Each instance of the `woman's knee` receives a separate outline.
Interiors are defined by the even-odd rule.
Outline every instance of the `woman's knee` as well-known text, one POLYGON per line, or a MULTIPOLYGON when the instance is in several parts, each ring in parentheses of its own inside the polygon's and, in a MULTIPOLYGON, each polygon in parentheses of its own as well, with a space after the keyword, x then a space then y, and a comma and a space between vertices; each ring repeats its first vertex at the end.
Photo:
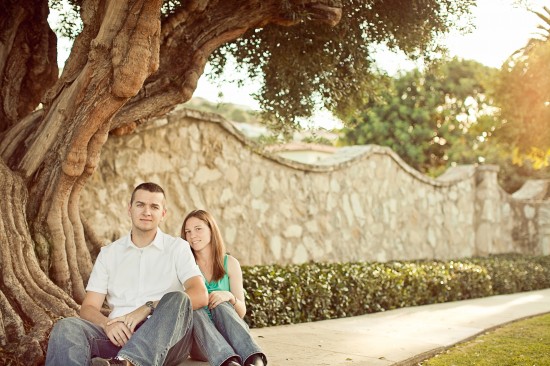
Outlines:
POLYGON ((222 302, 222 303, 218 305, 214 308, 210 310, 214 318, 233 318, 237 317, 238 319, 238 313, 237 315, 236 311, 232 305, 227 302, 222 302))
POLYGON ((236 312, 236 311, 233 305, 232 305, 228 302, 222 302, 213 309, 214 311, 226 313, 236 312))

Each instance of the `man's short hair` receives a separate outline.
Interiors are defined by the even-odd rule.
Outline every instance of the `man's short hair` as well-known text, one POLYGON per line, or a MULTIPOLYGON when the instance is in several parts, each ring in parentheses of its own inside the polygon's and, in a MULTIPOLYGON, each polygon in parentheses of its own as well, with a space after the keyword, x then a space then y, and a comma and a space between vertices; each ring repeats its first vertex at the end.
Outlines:
POLYGON ((151 182, 144 182, 146 183, 142 183, 135 187, 134 191, 132 192, 130 204, 132 204, 133 203, 136 191, 141 190, 143 190, 154 193, 162 193, 165 198, 165 193, 162 187, 155 183, 151 182))

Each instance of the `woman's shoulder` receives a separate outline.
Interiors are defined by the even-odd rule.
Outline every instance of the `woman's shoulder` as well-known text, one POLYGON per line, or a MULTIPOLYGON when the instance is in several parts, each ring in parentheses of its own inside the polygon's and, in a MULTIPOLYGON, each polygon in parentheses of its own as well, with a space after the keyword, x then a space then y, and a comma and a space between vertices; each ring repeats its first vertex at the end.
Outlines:
POLYGON ((226 254, 227 266, 229 272, 232 272, 232 269, 240 269, 240 264, 238 260, 234 257, 229 254, 226 254))
POLYGON ((228 263, 232 263, 231 262, 235 263, 239 263, 239 261, 234 257, 228 253, 226 253, 226 256, 225 254, 228 263))

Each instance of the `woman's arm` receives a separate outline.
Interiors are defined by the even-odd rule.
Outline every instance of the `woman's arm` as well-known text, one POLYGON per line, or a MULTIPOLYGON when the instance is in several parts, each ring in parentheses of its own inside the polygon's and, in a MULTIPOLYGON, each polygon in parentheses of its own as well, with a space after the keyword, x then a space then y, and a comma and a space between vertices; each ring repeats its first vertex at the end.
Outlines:
POLYGON ((230 282, 231 294, 233 295, 233 299, 228 300, 234 307, 240 317, 244 318, 246 311, 246 307, 244 294, 243 283, 242 270, 240 264, 237 259, 229 255, 228 256, 227 269, 230 282))

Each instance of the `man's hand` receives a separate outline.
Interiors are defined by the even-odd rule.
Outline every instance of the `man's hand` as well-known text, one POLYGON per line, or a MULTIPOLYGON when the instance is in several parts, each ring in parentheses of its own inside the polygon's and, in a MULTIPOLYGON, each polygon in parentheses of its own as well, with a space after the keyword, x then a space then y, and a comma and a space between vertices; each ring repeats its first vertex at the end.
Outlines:
POLYGON ((111 320, 107 324, 104 329, 106 334, 112 343, 117 346, 121 347, 125 345, 131 337, 132 331, 124 322, 111 320))
POLYGON ((131 334, 133 334, 137 325, 146 319, 150 313, 150 309, 147 306, 143 305, 142 306, 131 312, 123 316, 111 319, 107 322, 106 327, 106 332, 110 339, 109 333, 107 331, 107 327, 112 325, 116 325, 116 323, 120 323, 124 324, 126 329, 130 330, 130 336, 129 334, 128 339, 130 338, 131 334))

